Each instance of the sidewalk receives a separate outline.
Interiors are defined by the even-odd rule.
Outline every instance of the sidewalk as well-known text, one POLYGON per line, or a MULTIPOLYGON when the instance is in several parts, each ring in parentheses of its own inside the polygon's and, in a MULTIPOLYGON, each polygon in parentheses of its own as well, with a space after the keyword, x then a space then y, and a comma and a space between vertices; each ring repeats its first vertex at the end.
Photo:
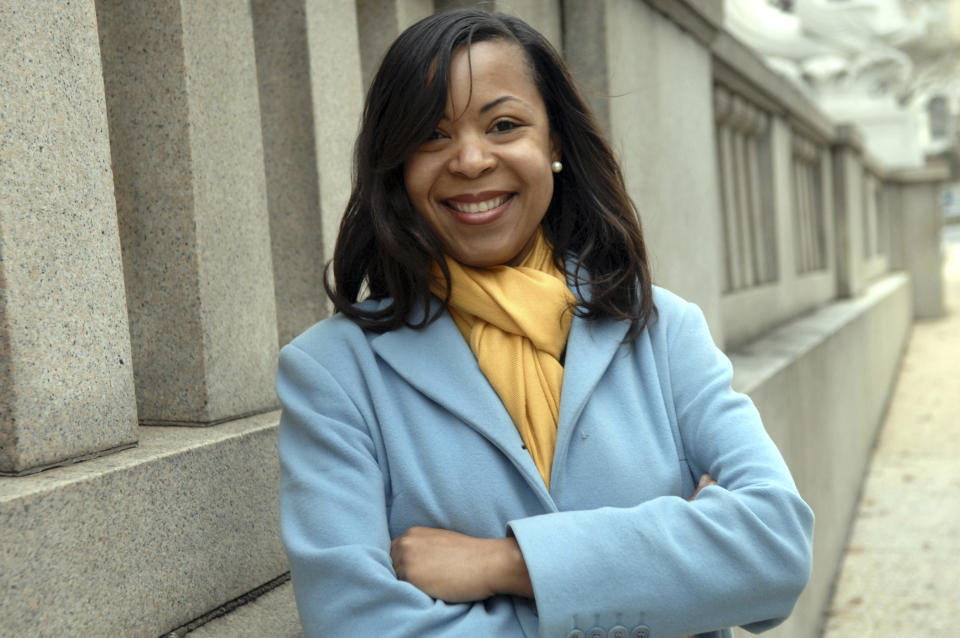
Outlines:
POLYGON ((960 632, 960 443, 960 232, 960 227, 947 228, 946 236, 952 237, 945 266, 947 317, 914 324, 903 365, 869 470, 849 545, 825 624, 823 638, 864 638, 899 635, 929 638, 955 636, 960 632))

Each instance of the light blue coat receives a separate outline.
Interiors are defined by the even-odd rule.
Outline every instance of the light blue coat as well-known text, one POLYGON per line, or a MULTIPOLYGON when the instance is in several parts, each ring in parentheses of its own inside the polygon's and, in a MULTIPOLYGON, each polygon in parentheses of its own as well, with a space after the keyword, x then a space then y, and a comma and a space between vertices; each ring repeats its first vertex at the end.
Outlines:
POLYGON ((755 632, 777 625, 789 614, 810 573, 813 518, 749 398, 730 390, 731 366, 712 341, 700 309, 667 291, 654 289, 659 318, 633 345, 623 345, 625 322, 574 320, 568 341, 555 457, 548 491, 511 420, 448 314, 421 331, 404 328, 380 335, 364 331, 340 315, 319 323, 281 350, 277 389, 284 408, 278 436, 282 471, 282 530, 302 625, 308 637, 511 638, 597 636, 633 638, 678 636, 742 625, 755 632), (439 602, 395 576, 389 555, 390 540, 413 526, 439 527, 479 537, 517 536, 531 577, 536 601, 500 595, 471 605, 439 602), (719 482, 688 503, 696 478, 705 471, 719 482))

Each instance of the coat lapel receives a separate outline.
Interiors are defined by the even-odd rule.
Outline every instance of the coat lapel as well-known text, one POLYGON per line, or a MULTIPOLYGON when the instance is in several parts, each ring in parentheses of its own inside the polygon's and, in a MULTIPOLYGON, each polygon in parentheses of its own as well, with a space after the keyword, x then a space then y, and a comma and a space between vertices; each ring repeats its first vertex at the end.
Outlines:
POLYGON ((557 510, 529 453, 522 447, 523 442, 506 409, 480 369, 474 356, 448 313, 444 314, 427 328, 418 330, 403 327, 379 335, 372 340, 371 347, 397 374, 418 391, 448 411, 461 421, 489 440, 514 464, 550 512, 557 510))
MULTIPOLYGON (((623 321, 599 320, 589 321, 574 316, 567 342, 556 445, 551 473, 551 485, 557 485, 557 479, 564 467, 564 461, 577 423, 586 404, 614 357, 621 352, 621 346, 629 328, 629 322, 623 321)), ((569 288, 576 291, 572 279, 568 279, 569 288)), ((568 272, 572 267, 568 261, 568 272)))

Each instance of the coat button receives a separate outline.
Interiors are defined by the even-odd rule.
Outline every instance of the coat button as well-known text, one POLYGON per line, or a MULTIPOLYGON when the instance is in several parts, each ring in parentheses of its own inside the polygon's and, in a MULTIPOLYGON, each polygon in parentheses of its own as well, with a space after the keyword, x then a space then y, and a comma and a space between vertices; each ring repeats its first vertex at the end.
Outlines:
POLYGON ((594 627, 589 631, 588 638, 607 638, 606 633, 602 628, 598 627, 594 627))
POLYGON ((628 632, 627 628, 621 625, 613 626, 608 633, 608 638, 628 638, 628 632))
POLYGON ((649 638, 650 634, 650 630, 648 626, 644 625, 637 625, 632 631, 629 638, 649 638))
POLYGON ((585 638, 584 635, 583 631, 582 631, 578 629, 574 629, 567 634, 566 638, 585 638))

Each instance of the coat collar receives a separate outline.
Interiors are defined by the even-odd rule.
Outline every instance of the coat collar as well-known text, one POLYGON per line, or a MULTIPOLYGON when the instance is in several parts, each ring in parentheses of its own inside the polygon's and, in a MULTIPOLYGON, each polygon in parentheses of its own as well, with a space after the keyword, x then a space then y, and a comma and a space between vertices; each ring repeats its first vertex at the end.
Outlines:
MULTIPOLYGON (((375 336, 370 346, 396 373, 413 387, 490 441, 514 464, 550 512, 557 509, 531 457, 522 446, 522 439, 498 396, 481 371, 473 354, 448 313, 444 312, 435 322, 422 329, 403 327, 375 336)), ((551 480, 553 486, 562 467, 577 422, 591 394, 620 348, 629 326, 628 322, 603 320, 589 321, 574 316, 567 344, 557 438, 551 480)), ((441 302, 433 298, 431 311, 437 311, 441 302)))

